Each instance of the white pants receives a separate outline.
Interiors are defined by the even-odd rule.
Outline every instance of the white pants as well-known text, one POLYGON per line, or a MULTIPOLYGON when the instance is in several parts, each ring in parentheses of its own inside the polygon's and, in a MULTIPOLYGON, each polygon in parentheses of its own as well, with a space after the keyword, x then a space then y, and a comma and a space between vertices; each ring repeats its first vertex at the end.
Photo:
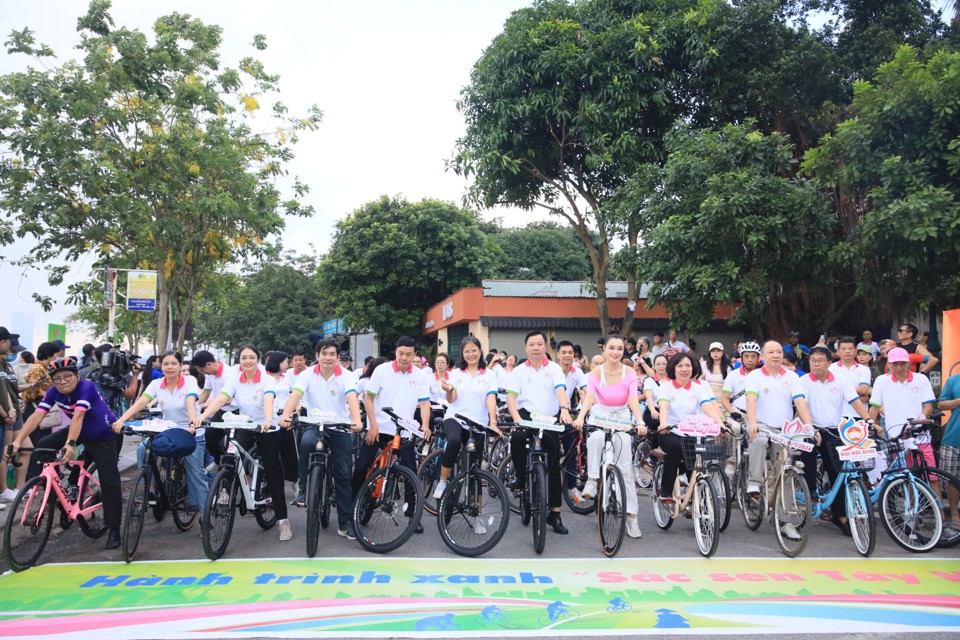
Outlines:
MULTIPOLYGON (((626 493, 626 509, 628 514, 636 515, 638 508, 637 493, 632 464, 631 438, 628 433, 617 432, 612 434, 611 443, 613 454, 613 462, 620 470, 623 476, 626 493)), ((599 479, 601 474, 601 466, 605 441, 605 434, 603 430, 594 431, 588 438, 587 443, 588 477, 592 479, 599 479)))

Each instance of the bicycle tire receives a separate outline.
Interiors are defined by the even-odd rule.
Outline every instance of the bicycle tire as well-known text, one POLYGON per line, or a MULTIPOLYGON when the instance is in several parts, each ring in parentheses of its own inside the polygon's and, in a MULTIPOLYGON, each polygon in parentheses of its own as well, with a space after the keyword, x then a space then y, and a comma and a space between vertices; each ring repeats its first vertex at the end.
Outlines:
MULTIPOLYGON (((652 497, 653 499, 653 510, 655 521, 659 528, 663 530, 669 529, 673 523, 673 513, 672 509, 663 503, 658 497, 655 490, 652 497)), ((662 483, 663 465, 658 463, 655 467, 652 480, 653 488, 660 487, 662 483)))
POLYGON ((844 488, 846 501, 846 512, 851 534, 858 552, 868 558, 874 551, 876 540, 876 524, 874 520, 871 500, 863 479, 858 476, 853 478, 848 477, 844 488))
POLYGON ((422 518, 423 504, 419 481, 413 471, 399 464, 395 464, 377 470, 366 479, 359 489, 354 505, 354 524, 357 540, 366 550, 377 553, 386 553, 401 547, 411 536, 422 518), (408 491, 413 492, 414 505, 409 504, 408 491), (365 521, 363 516, 369 511, 365 521))
POLYGON ((709 477, 718 499, 718 511, 717 515, 720 526, 718 531, 722 532, 726 530, 730 522, 732 505, 732 499, 729 481, 722 465, 718 468, 711 468, 709 477))
MULTIPOLYGON (((621 471, 614 465, 608 465, 604 471, 598 491, 597 500, 597 520, 602 552, 608 557, 614 557, 620 550, 625 532, 626 522, 626 487, 621 471)), ((633 486, 629 490, 636 490, 633 486)))
POLYGON ((148 489, 152 479, 152 473, 148 466, 144 466, 139 471, 136 476, 127 501, 123 527, 122 544, 122 554, 125 562, 130 563, 135 559, 141 538, 146 513, 149 506, 148 489))
POLYGON ((490 551, 500 542, 508 527, 510 512, 506 490, 494 474, 482 469, 473 469, 468 473, 460 473, 450 481, 438 502, 438 512, 444 516, 437 519, 440 536, 450 549, 459 555, 470 557, 478 557, 490 551))
MULTIPOLYGON (((507 496, 511 511, 516 514, 522 516, 521 510, 523 501, 521 496, 509 489, 517 480, 513 461, 512 454, 508 453, 503 459, 496 470, 496 475, 498 479, 508 491, 507 496)), ((524 527, 529 523, 529 517, 525 520, 521 517, 524 527)))
POLYGON ((324 529, 328 528, 330 521, 331 506, 334 496, 334 481, 331 473, 325 473, 322 485, 322 489, 319 515, 321 527, 324 529))
POLYGON ((93 539, 97 539, 103 536, 108 530, 103 515, 103 507, 102 492, 98 481, 91 476, 97 469, 91 465, 92 469, 88 471, 91 475, 84 484, 83 488, 78 497, 80 508, 85 509, 93 507, 96 509, 85 516, 77 515, 77 521, 81 530, 86 537, 93 539))
POLYGON ((650 488, 652 485, 653 473, 655 465, 650 462, 650 444, 646 437, 636 436, 632 459, 634 478, 637 486, 644 489, 650 488))
POLYGON ((701 555, 708 558, 715 554, 719 544, 718 498, 710 481, 705 476, 700 476, 692 489, 694 493, 692 503, 693 520, 695 532, 695 536, 701 555))
POLYGON ((924 465, 911 468, 910 472, 924 481, 931 488, 936 487, 935 495, 938 499, 938 502, 943 509, 943 532, 937 546, 943 548, 949 548, 960 544, 960 521, 960 513, 949 514, 948 484, 960 495, 960 479, 955 475, 936 468, 924 465), (937 478, 938 482, 934 483, 932 478, 937 478))
POLYGON ((54 515, 54 509, 52 500, 43 501, 43 497, 46 490, 47 478, 41 475, 27 481, 21 489, 12 503, 8 505, 7 521, 4 529, 3 550, 5 562, 10 569, 19 572, 34 566, 45 548, 51 532, 54 515))
POLYGON ((532 523, 534 551, 541 555, 545 547, 547 507, 547 499, 546 492, 547 486, 546 471, 542 462, 534 462, 530 482, 530 507, 532 523))
POLYGON ((809 509, 811 503, 809 489, 804 478, 793 469, 786 469, 783 473, 782 480, 776 490, 773 514, 775 530, 778 543, 784 554, 790 557, 796 557, 802 554, 809 540, 811 515, 809 509), (800 539, 791 537, 789 527, 793 527, 800 539))
POLYGON ((931 489, 918 479, 903 476, 899 476, 885 483, 879 498, 880 519, 888 535, 902 548, 915 553, 927 552, 936 547, 943 530, 943 517, 936 498, 931 489))
POLYGON ((581 492, 588 479, 586 453, 586 444, 585 439, 580 448, 579 460, 576 462, 577 473, 569 473, 565 467, 565 460, 561 460, 562 476, 562 494, 564 501, 570 510, 579 515, 588 515, 593 513, 596 509, 596 496, 591 499, 586 499, 581 503, 577 503, 570 494, 566 485, 569 478, 575 478, 574 487, 578 493, 581 492))
POLYGON ((765 492, 762 487, 760 496, 755 498, 750 496, 747 491, 748 474, 748 465, 747 456, 742 456, 737 471, 737 500, 746 525, 751 530, 756 531, 760 526, 766 512, 766 503, 765 492))
POLYGON ((320 528, 319 521, 323 491, 324 471, 320 465, 314 465, 310 470, 307 483, 306 494, 306 550, 309 557, 315 557, 317 550, 320 528))
POLYGON ((199 510, 188 510, 189 490, 186 479, 186 465, 181 457, 172 464, 173 477, 168 484, 170 488, 170 494, 167 496, 174 523, 178 530, 186 532, 192 528, 200 516, 199 510))
POLYGON ((205 501, 204 511, 201 521, 201 536, 205 555, 211 560, 217 560, 225 553, 231 537, 236 515, 236 505, 238 484, 236 473, 233 469, 226 468, 219 471, 212 482, 205 501), (221 499, 222 493, 225 499, 221 499))
POLYGON ((254 510, 254 516, 257 523, 262 529, 268 530, 274 527, 278 520, 275 510, 272 503, 271 493, 263 466, 258 459, 258 485, 254 493, 255 503, 258 503, 254 510))
POLYGON ((437 500, 433 498, 433 494, 440 479, 440 462, 444 451, 441 449, 436 449, 424 457, 417 470, 417 475, 420 482, 424 503, 424 510, 433 515, 437 515, 437 500))

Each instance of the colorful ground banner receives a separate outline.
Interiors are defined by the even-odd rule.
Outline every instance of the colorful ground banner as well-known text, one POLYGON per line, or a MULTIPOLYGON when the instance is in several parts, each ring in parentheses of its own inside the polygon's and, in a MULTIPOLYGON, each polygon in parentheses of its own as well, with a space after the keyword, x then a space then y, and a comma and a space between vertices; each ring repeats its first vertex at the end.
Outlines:
POLYGON ((195 638, 397 636, 409 637, 642 635, 647 634, 768 634, 772 633, 930 631, 960 632, 960 560, 928 559, 861 560, 701 559, 531 560, 376 559, 244 560, 48 565, 0 577, 0 638, 31 638, 68 634, 105 640, 113 638, 195 638))

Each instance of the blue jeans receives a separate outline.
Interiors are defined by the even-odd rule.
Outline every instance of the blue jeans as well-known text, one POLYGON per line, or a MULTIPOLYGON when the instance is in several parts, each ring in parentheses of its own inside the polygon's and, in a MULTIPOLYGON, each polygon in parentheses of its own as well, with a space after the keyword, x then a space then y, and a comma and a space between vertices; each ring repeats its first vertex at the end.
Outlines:
MULTIPOLYGON (((183 459, 186 469, 188 490, 187 505, 188 509, 198 511, 202 514, 211 480, 206 470, 205 459, 206 455, 205 436, 201 435, 196 437, 197 446, 191 454, 183 459)), ((137 468, 142 468, 146 462, 146 446, 142 441, 137 447, 137 468)))

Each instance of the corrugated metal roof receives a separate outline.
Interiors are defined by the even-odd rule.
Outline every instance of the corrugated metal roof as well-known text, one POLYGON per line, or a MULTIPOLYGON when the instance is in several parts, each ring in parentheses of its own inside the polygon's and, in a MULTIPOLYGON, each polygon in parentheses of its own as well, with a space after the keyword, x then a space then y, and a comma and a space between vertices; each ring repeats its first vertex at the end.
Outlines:
POLYGON ((600 324, 597 318, 555 317, 517 317, 495 316, 481 316, 480 321, 483 326, 496 329, 520 329, 524 330, 541 329, 568 329, 600 331, 600 324))
MULTIPOLYGON (((482 284, 484 297, 557 298, 595 298, 592 281, 574 281, 498 280, 483 280, 482 284)), ((626 281, 607 281, 607 295, 609 299, 626 298, 627 286, 626 281)), ((648 290, 648 285, 640 285, 639 298, 645 298, 648 290)))

